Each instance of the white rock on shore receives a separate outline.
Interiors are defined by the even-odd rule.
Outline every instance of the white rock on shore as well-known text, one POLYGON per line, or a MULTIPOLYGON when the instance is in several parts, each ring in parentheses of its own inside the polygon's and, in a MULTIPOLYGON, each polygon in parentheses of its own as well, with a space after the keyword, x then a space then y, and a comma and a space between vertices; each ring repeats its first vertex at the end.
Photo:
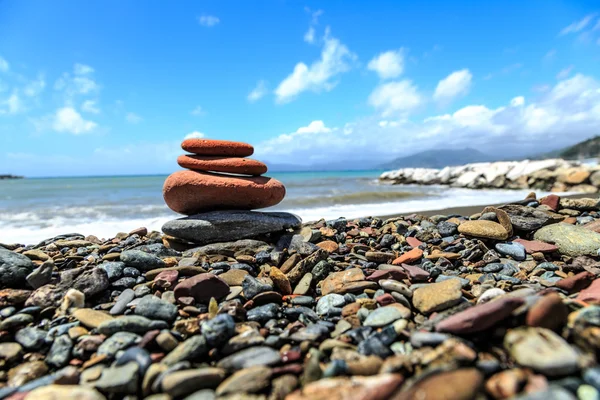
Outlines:
POLYGON ((591 193, 597 192, 600 172, 600 165, 583 165, 577 162, 560 159, 543 160, 505 161, 498 162, 476 163, 459 166, 446 167, 442 169, 422 168, 407 168, 384 172, 379 179, 385 182, 391 182, 395 184, 448 185, 456 187, 480 189, 487 188, 528 189, 545 190, 558 192, 571 191, 591 193))

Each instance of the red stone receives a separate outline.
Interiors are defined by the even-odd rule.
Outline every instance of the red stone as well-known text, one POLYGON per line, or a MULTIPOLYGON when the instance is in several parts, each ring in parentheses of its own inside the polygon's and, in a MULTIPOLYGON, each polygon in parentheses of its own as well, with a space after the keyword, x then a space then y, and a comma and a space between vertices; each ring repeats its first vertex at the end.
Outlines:
POLYGON ((426 281, 429 277, 430 273, 417 266, 407 265, 408 264, 403 264, 399 266, 399 267, 403 269, 407 272, 408 275, 410 280, 415 282, 426 281))
POLYGON ((411 250, 403 254, 394 260, 392 262, 393 265, 400 265, 406 263, 412 263, 417 261, 420 260, 423 254, 423 250, 417 247, 416 247, 411 250))
POLYGON ((577 297, 577 300, 590 303, 600 303, 600 279, 595 279, 590 285, 590 286, 585 289, 581 291, 577 297))
POLYGON ((244 157, 252 155, 255 149, 251 145, 246 143, 222 140, 200 139, 193 138, 184 140, 181 145, 182 149, 191 153, 208 156, 219 156, 240 157, 244 157))
POLYGON ((153 282, 153 286, 163 288, 169 288, 173 286, 177 281, 179 277, 179 272, 176 270, 167 270, 161 272, 154 278, 153 282))
POLYGON ((367 280, 377 282, 384 279, 393 279, 399 281, 409 278, 406 272, 402 270, 394 269, 389 270, 377 270, 370 275, 370 276, 366 278, 367 280))
POLYGON ((588 223, 584 225, 583 224, 583 228, 594 231, 595 232, 600 233, 600 220, 595 220, 593 221, 588 223))
POLYGON ((176 172, 169 176, 163 185, 163 197, 168 206, 175 212, 190 215, 204 211, 220 209, 237 209, 250 210, 268 207, 278 204, 285 197, 285 186, 276 179, 265 177, 248 177, 232 176, 220 174, 185 170, 176 172))
POLYGON ((512 241, 518 243, 519 243, 525 247, 527 253, 530 254, 537 253, 535 252, 548 253, 558 251, 558 247, 552 244, 551 244, 536 240, 532 241, 521 239, 516 239, 512 241))
POLYGON ((441 332, 446 332, 454 334, 469 334, 483 331, 492 327, 504 319, 511 315, 513 311, 524 303, 524 299, 507 297, 474 306, 451 316, 443 320, 436 325, 436 331, 441 332))
POLYGON ((176 299, 188 297, 193 297, 198 303, 208 303, 213 296, 217 300, 229 294, 229 286, 220 278, 213 274, 207 273, 202 273, 186 279, 177 285, 174 290, 174 295, 176 299))
POLYGON ((406 237, 406 242, 412 247, 419 247, 419 246, 424 243, 414 237, 406 237))
POLYGON ((181 167, 199 171, 210 171, 249 175, 261 175, 267 172, 267 166, 263 163, 256 160, 244 158, 211 156, 187 155, 182 155, 178 157, 177 162, 181 167))
POLYGON ((379 296, 375 299, 377 302, 381 307, 391 304, 396 303, 395 299, 389 293, 385 293, 384 295, 379 296))
POLYGON ((556 330, 564 326, 567 322, 569 311, 559 295, 555 293, 551 293, 540 298, 528 311, 526 319, 526 325, 534 327, 542 327, 552 330, 556 330))
POLYGON ((566 278, 560 280, 555 283, 555 287, 564 290, 570 294, 574 293, 579 292, 586 288, 593 282, 595 278, 594 274, 588 271, 584 271, 573 276, 566 278))
POLYGON ((558 210, 560 201, 560 197, 556 195, 552 194, 549 195, 540 199, 540 204, 548 206, 551 210, 556 211, 558 210))

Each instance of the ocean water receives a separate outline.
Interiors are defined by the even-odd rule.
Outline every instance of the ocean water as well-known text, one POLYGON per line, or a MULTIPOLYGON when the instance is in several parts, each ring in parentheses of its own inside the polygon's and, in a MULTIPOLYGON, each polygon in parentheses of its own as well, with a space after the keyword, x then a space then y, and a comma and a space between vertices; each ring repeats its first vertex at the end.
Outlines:
MULTIPOLYGON (((158 231, 166 221, 180 216, 167 208, 162 197, 162 185, 166 176, 149 176, 83 177, 63 178, 37 178, 17 180, 0 180, 0 242, 34 244, 47 238, 66 233, 78 233, 106 238, 112 237, 119 232, 127 232, 142 226, 158 231)), ((281 180, 286 185, 287 195, 283 202, 276 206, 265 210, 288 211, 300 216, 304 221, 342 217, 353 218, 368 216, 379 216, 452 207, 498 203, 525 198, 526 191, 456 189, 439 186, 394 185, 378 183, 377 179, 382 171, 345 171, 341 172, 304 172, 272 173, 268 175, 281 180)))

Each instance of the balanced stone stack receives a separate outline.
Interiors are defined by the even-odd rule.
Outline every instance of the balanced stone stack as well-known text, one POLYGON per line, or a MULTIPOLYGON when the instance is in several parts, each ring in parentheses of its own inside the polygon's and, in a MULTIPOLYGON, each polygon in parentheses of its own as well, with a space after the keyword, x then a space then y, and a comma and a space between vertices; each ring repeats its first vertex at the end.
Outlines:
POLYGON ((182 148, 189 153, 178 158, 178 164, 187 170, 175 172, 166 179, 163 189, 163 195, 166 203, 173 211, 189 216, 167 222, 162 228, 163 232, 175 238, 196 244, 203 244, 248 238, 301 226, 301 220, 293 214, 278 212, 257 212, 252 210, 273 206, 281 202, 285 195, 285 187, 280 181, 262 175, 267 172, 267 166, 262 162, 247 158, 253 154, 254 150, 252 146, 246 143, 220 140, 198 139, 185 139, 182 144, 182 148))

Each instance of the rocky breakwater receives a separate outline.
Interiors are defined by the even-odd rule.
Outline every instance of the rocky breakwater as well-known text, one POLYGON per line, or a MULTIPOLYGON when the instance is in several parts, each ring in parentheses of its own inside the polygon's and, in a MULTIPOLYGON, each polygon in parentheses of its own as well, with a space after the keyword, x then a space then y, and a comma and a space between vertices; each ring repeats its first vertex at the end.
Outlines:
POLYGON ((184 246, 192 244, 204 244, 255 237, 299 227, 302 221, 295 215, 279 212, 257 212, 252 210, 264 208, 278 204, 285 197, 285 186, 278 180, 261 175, 267 172, 267 166, 259 161, 247 158, 255 151, 252 146, 245 143, 219 140, 199 139, 188 139, 183 141, 182 148, 190 153, 179 157, 177 161, 180 166, 188 169, 176 172, 169 176, 164 183, 163 194, 166 203, 172 210, 188 216, 167 222, 162 229, 174 246, 184 246))
POLYGON ((379 177, 380 181, 396 184, 446 185, 456 187, 478 189, 528 189, 555 192, 566 192, 597 193, 600 187, 600 166, 583 165, 579 163, 560 159, 551 159, 549 160, 534 161, 526 160, 522 161, 506 162, 477 163, 448 167, 441 169, 415 168, 408 168, 385 172, 379 177))
POLYGON ((36 245, 0 244, 0 398, 34 400, 77 398, 81 400, 132 399, 166 400, 231 399, 271 400, 388 399, 522 399, 597 399, 600 395, 600 211, 597 199, 562 199, 556 195, 540 199, 532 195, 522 201, 500 207, 487 207, 472 216, 448 215, 323 220, 306 225, 297 232, 283 232, 264 241, 246 239, 199 246, 182 252, 174 250, 160 233, 140 229, 106 240, 73 234, 48 239, 36 245))

